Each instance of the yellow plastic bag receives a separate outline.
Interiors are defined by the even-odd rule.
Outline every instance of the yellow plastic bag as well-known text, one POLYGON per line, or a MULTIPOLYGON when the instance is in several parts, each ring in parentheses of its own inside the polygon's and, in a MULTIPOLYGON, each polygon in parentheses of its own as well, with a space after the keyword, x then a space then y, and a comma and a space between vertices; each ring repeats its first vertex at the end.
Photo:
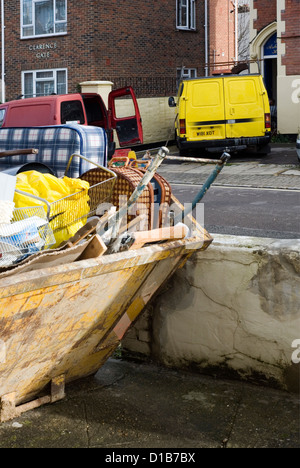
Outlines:
MULTIPOLYGON (((88 195, 89 183, 79 179, 73 179, 66 177, 60 179, 50 174, 43 174, 36 171, 28 171, 17 175, 16 189, 46 200, 51 205, 50 214, 50 226, 53 230, 56 241, 54 248, 64 241, 73 236, 86 222, 86 217, 89 212, 88 195)), ((27 195, 20 194, 16 192, 14 200, 16 208, 36 206, 43 206, 47 214, 47 206, 42 200, 38 200, 27 195)))

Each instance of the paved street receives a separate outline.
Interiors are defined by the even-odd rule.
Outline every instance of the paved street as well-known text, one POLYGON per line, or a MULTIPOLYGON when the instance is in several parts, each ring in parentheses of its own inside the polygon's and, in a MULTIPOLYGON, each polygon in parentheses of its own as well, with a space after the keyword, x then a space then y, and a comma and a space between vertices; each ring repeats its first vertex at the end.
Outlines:
MULTIPOLYGON (((203 220, 200 218, 200 223, 211 233, 243 236, 285 239, 298 239, 300 236, 300 215, 299 211, 300 203, 300 191, 290 190, 264 189, 220 186, 212 186, 208 191, 202 201, 203 207, 203 220)), ((202 186, 183 184, 172 184, 173 192, 183 205, 192 201, 202 186)), ((202 217, 202 212, 200 209, 200 214, 202 217)), ((193 215, 196 216, 196 210, 193 215)))
MULTIPOLYGON (((268 156, 257 158, 257 155, 249 155, 245 154, 233 155, 201 201, 204 205, 204 219, 202 223, 210 233, 272 238, 293 239, 299 238, 300 232, 300 167, 294 146, 279 147, 275 145, 268 156)), ((170 182, 175 195, 183 204, 192 202, 215 166, 190 162, 165 161, 158 171, 170 182)), ((171 155, 178 155, 177 148, 173 147, 170 150, 171 155)), ((216 160, 217 155, 210 156, 216 160)))
MULTIPOLYGON (((275 146, 272 149, 271 155, 259 158, 255 155, 249 156, 241 154, 237 156, 233 155, 214 183, 214 186, 227 186, 257 188, 266 188, 279 189, 300 190, 300 164, 298 161, 295 148, 290 146, 284 148, 275 146)), ((167 161, 159 168, 159 172, 166 177, 168 181, 174 184, 185 184, 196 185, 203 184, 212 170, 213 166, 194 163, 184 163, 167 161)), ((170 155, 178 155, 177 147, 170 147, 170 155)), ((218 159, 217 155, 211 154, 211 159, 218 159)), ((207 157, 207 155, 199 155, 199 157, 207 157)))
POLYGON ((171 370, 147 363, 137 363, 110 359, 95 376, 67 386, 67 398, 54 404, 45 406, 22 415, 17 420, 0 424, 0 448, 101 448, 99 463, 107 461, 109 456, 118 456, 134 454, 140 454, 138 465, 147 463, 152 453, 152 463, 161 461, 159 457, 166 449, 168 453, 195 453, 195 461, 198 465, 203 461, 198 449, 205 448, 299 448, 299 398, 295 395, 272 389, 231 380, 223 380, 194 373, 171 370), (144 449, 141 453, 137 449, 144 449))

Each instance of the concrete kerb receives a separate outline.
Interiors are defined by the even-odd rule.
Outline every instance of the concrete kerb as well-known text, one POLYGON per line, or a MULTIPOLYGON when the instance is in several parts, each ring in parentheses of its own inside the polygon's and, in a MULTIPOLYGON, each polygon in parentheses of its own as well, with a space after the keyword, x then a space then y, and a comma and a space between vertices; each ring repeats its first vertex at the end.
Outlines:
POLYGON ((300 344, 300 240, 284 240, 218 235, 213 235, 214 241, 207 251, 194 254, 182 270, 179 270, 169 282, 167 291, 162 292, 152 305, 151 312, 147 311, 135 325, 123 342, 124 352, 137 353, 152 358, 168 367, 196 369, 208 373, 237 376, 245 380, 258 382, 291 391, 299 392, 300 344))

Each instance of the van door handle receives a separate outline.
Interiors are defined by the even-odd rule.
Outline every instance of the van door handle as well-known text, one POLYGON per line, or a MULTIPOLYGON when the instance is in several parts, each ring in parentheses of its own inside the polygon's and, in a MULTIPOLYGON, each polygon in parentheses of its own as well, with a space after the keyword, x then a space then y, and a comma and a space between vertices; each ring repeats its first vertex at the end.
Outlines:
POLYGON ((230 114, 233 115, 235 114, 235 108, 231 107, 230 110, 230 114))

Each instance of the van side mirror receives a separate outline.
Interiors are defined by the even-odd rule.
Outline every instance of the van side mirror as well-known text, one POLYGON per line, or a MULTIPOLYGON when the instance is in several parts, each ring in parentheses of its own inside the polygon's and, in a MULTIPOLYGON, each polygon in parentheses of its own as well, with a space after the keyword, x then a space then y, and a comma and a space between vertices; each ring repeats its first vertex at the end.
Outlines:
POLYGON ((169 97, 168 103, 169 107, 176 107, 176 105, 174 97, 169 97))

